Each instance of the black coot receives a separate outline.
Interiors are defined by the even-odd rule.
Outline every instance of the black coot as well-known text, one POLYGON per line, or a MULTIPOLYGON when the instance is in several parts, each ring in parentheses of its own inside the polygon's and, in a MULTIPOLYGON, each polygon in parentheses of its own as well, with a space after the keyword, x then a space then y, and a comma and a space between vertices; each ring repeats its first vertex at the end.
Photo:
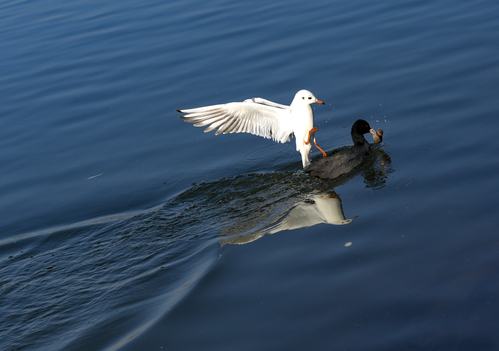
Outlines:
POLYGON ((334 179, 350 173, 366 161, 370 156, 375 147, 365 139, 364 134, 371 133, 375 143, 381 142, 383 134, 382 130, 374 131, 366 120, 359 119, 352 124, 351 135, 353 142, 353 146, 347 146, 334 150, 329 157, 318 159, 313 162, 304 170, 314 176, 326 179, 334 179))

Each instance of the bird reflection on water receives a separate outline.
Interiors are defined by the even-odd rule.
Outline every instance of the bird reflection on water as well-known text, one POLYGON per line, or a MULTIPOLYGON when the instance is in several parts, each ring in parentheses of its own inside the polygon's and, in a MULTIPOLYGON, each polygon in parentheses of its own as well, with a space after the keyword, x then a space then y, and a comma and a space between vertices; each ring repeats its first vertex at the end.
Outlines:
POLYGON ((267 234, 274 234, 283 231, 308 227, 323 223, 335 225, 343 225, 351 223, 352 220, 346 218, 343 211, 341 198, 333 191, 326 193, 311 194, 304 199, 297 202, 275 222, 264 228, 253 233, 242 235, 238 235, 239 225, 235 228, 230 228, 225 234, 230 238, 220 240, 222 244, 246 244, 254 241, 262 237, 267 234), (236 232, 232 237, 231 232, 235 229, 236 232))
POLYGON ((241 210, 241 216, 230 225, 222 230, 220 241, 221 245, 230 244, 244 244, 252 242, 268 234, 273 234, 284 231, 308 227, 319 224, 346 225, 353 221, 344 214, 341 197, 334 189, 360 174, 363 178, 367 187, 376 189, 384 186, 391 171, 391 157, 384 151, 377 146, 367 162, 351 172, 333 180, 321 180, 302 173, 278 173, 251 175, 247 175, 246 184, 252 184, 253 189, 247 189, 249 196, 244 196, 239 205, 247 207, 247 211, 241 210), (254 177, 254 182, 250 180, 254 177))

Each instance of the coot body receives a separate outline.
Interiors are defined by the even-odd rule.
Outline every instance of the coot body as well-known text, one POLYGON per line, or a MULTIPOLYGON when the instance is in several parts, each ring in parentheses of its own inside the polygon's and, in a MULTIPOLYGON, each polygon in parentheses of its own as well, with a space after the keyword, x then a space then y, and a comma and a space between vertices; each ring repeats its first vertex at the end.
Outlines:
POLYGON ((325 179, 335 179, 350 173, 363 164, 370 156, 375 147, 365 139, 364 134, 371 133, 376 143, 381 142, 382 136, 382 131, 380 130, 377 132, 372 129, 367 121, 360 119, 355 121, 351 128, 352 146, 345 146, 332 151, 328 157, 315 160, 304 170, 313 176, 325 179))

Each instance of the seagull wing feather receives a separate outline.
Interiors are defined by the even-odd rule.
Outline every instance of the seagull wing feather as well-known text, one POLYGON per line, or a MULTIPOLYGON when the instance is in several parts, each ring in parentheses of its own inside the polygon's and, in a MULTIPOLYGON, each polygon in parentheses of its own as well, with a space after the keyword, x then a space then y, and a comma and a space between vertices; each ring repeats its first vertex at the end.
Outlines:
POLYGON ((183 120, 197 127, 206 127, 204 132, 210 132, 214 131, 216 135, 234 133, 248 133, 276 141, 282 143, 289 141, 290 136, 293 132, 291 115, 289 106, 278 104, 260 98, 256 98, 239 102, 235 102, 189 109, 177 110, 184 115, 182 116, 183 120))

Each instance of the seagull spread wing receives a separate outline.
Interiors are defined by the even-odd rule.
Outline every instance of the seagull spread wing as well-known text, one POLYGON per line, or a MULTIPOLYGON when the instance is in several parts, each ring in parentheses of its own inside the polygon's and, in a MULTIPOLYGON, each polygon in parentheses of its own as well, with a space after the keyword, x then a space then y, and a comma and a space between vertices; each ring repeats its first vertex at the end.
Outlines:
POLYGON ((292 119, 289 106, 279 104, 260 98, 256 98, 246 100, 242 102, 236 102, 189 109, 177 110, 184 115, 182 117, 186 122, 191 123, 196 127, 206 127, 204 132, 210 132, 215 131, 215 135, 233 133, 248 133, 276 141, 282 143, 289 141, 290 136, 293 132, 292 119))

